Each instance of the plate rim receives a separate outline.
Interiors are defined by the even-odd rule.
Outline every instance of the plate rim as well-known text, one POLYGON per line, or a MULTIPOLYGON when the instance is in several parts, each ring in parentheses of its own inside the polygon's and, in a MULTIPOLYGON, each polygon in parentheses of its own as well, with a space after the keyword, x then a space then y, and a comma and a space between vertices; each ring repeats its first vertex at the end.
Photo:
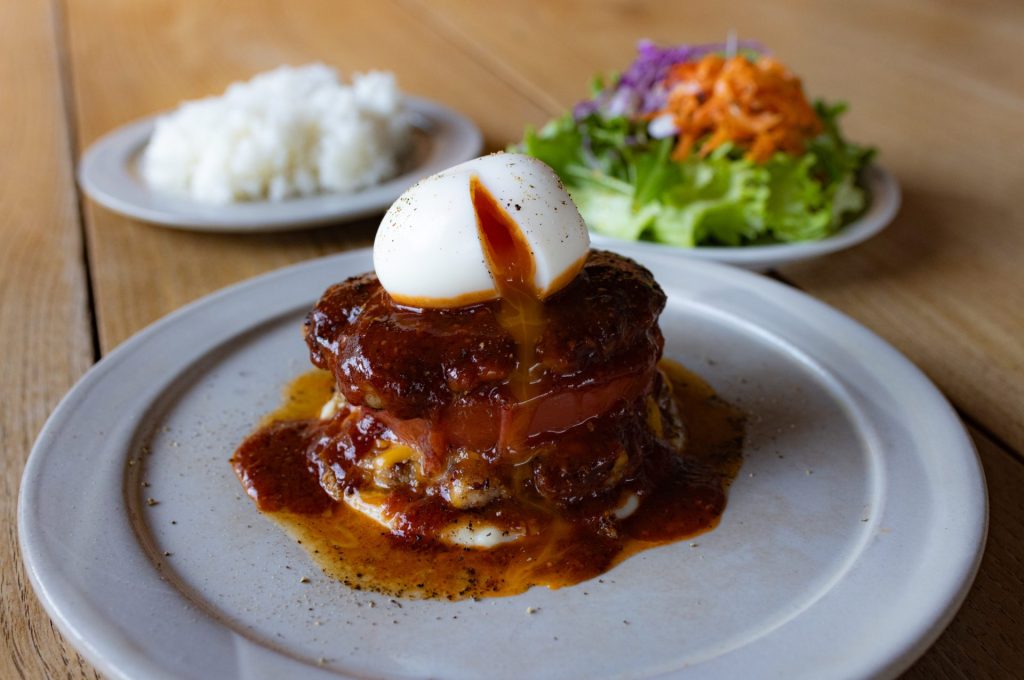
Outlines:
POLYGON ((128 170, 127 163, 149 139, 157 119, 172 113, 173 109, 145 116, 121 125, 98 138, 83 153, 77 165, 76 179, 82 191, 99 205, 118 214, 156 226, 187 231, 223 233, 261 233, 289 231, 354 220, 376 214, 382 214, 401 193, 419 179, 479 155, 484 148, 483 132, 470 118, 447 106, 423 97, 403 94, 402 99, 414 120, 413 126, 435 137, 440 133, 441 147, 432 153, 448 154, 438 159, 429 159, 393 177, 351 193, 325 193, 278 202, 264 200, 217 205, 198 202, 182 197, 151 191, 128 170), (170 204, 173 208, 154 206, 139 200, 151 194, 154 200, 170 204), (262 212, 269 209, 286 214, 269 217, 262 212))
MULTIPOLYGON (((306 269, 314 269, 347 260, 369 259, 370 249, 358 249, 295 264, 229 286, 183 306, 136 333, 91 367, 61 400, 42 428, 24 468, 19 491, 17 518, 18 541, 26 571, 37 595, 54 622, 83 655, 104 672, 116 677, 165 677, 167 670, 155 665, 137 650, 105 649, 94 641, 101 638, 91 611, 83 613, 61 602, 40 573, 49 565, 42 564, 28 510, 35 497, 32 481, 44 470, 46 441, 58 435, 65 412, 71 409, 76 398, 90 390, 139 346, 197 311, 216 305, 259 284, 265 285, 300 274, 306 269)), ((887 360, 895 360, 924 392, 925 402, 945 412, 945 426, 951 427, 961 440, 957 445, 967 457, 963 461, 975 475, 971 483, 976 485, 981 512, 964 544, 969 543, 974 556, 946 581, 956 582, 955 592, 945 593, 935 615, 886 657, 869 667, 870 675, 891 677, 910 666, 939 636, 956 614, 971 588, 984 554, 988 522, 988 499, 983 470, 978 453, 955 411, 938 389, 916 366, 879 336, 846 315, 800 291, 765 277, 715 263, 688 261, 685 266, 697 274, 706 273, 760 287, 784 298, 801 301, 812 310, 857 331, 863 341, 884 352, 887 360)), ((622 253, 646 260, 660 260, 664 266, 679 267, 677 260, 622 249, 622 253)))
POLYGON ((689 248, 649 241, 630 241, 609 236, 590 230, 592 241, 599 246, 611 248, 636 248, 641 252, 724 263, 757 271, 761 271, 793 262, 819 257, 850 248, 874 237, 890 225, 895 218, 902 204, 902 190, 896 177, 882 165, 871 163, 862 169, 863 180, 870 194, 870 202, 867 209, 854 220, 843 226, 835 233, 821 240, 746 246, 697 246, 689 248))

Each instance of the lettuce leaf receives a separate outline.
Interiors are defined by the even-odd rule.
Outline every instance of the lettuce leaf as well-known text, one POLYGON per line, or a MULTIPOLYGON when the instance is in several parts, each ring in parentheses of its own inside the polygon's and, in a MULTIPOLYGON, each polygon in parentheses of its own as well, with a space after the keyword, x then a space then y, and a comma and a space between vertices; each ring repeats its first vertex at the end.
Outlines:
POLYGON ((837 121, 847 107, 816 102, 816 110, 823 122, 823 133, 808 142, 806 152, 798 156, 776 153, 767 163, 755 164, 743 158, 742 150, 725 144, 703 158, 695 153, 680 161, 672 159, 674 139, 651 139, 643 122, 622 116, 609 118, 593 113, 577 119, 571 113, 551 122, 538 131, 529 128, 517 149, 548 163, 565 182, 589 227, 597 233, 629 240, 646 239, 686 247, 702 245, 740 245, 817 240, 828 236, 865 208, 867 198, 855 180, 874 152, 849 143, 841 135, 837 121))
POLYGON ((768 231, 779 241, 803 241, 820 239, 830 234, 833 223, 832 209, 825 198, 821 184, 813 179, 812 172, 817 160, 813 153, 797 157, 777 153, 765 165, 768 175, 768 197, 763 214, 763 218, 768 231))
POLYGON ((571 195, 585 221, 590 229, 598 233, 626 240, 638 240, 661 210, 659 203, 647 203, 638 210, 634 209, 633 197, 630 193, 626 193, 598 186, 569 189, 571 195))
POLYGON ((765 185, 766 175, 765 169, 748 161, 729 158, 730 148, 722 147, 706 158, 692 157, 676 165, 679 170, 680 181, 666 188, 662 195, 662 210, 654 222, 651 234, 656 241, 687 247, 710 243, 736 245, 756 241, 764 232, 763 214, 768 197, 765 185))

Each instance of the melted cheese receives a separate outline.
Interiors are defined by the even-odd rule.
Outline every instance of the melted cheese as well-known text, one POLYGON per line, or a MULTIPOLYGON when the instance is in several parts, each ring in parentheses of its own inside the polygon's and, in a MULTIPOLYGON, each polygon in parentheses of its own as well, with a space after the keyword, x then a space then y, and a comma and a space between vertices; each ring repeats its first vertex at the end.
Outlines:
MULTIPOLYGON (((523 537, 524 533, 506 531, 490 523, 463 519, 441 529, 435 538, 451 546, 470 548, 489 549, 501 544, 513 542, 523 537)), ((387 494, 382 492, 361 493, 354 490, 343 496, 345 503, 354 510, 371 519, 390 531, 394 530, 397 523, 394 517, 388 516, 384 510, 387 494)))
POLYGON ((401 444, 388 442, 384 442, 386 445, 382 452, 373 459, 372 465, 375 471, 379 473, 384 471, 398 464, 411 460, 419 460, 421 456, 416 450, 408 446, 401 444))

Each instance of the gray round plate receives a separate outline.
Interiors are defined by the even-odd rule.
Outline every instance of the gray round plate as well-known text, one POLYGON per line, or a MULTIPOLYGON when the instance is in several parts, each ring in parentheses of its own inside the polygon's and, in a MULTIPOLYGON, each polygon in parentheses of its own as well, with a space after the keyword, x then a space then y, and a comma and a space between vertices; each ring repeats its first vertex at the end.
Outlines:
POLYGON ((230 454, 262 416, 279 403, 282 386, 309 366, 299 327, 304 314, 327 285, 371 268, 369 250, 304 263, 237 285, 183 308, 136 335, 97 364, 58 406, 39 436, 24 473, 19 502, 19 536, 30 579, 49 614, 82 654, 112 678, 306 678, 342 676, 392 678, 598 678, 687 677, 852 678, 895 675, 921 654, 949 622, 970 586, 983 549, 987 512, 985 484, 975 451, 955 413, 934 386, 898 352, 855 322, 798 291, 738 269, 708 263, 641 255, 669 296, 661 321, 668 355, 706 377, 721 394, 750 413, 745 459, 720 526, 707 535, 640 553, 599 578, 557 591, 537 588, 515 597, 458 602, 401 601, 349 589, 319 573, 300 546, 256 511, 227 464, 230 454))
POLYGON ((407 188, 420 179, 479 155, 482 148, 482 135, 474 123, 454 111, 425 99, 405 97, 406 106, 412 115, 414 130, 414 145, 403 172, 394 178, 353 193, 328 193, 276 202, 253 201, 220 205, 211 205, 148 189, 137 169, 138 161, 152 133, 157 116, 148 117, 119 128, 98 140, 86 151, 79 165, 79 183, 88 196, 108 209, 137 219, 169 227, 191 230, 222 232, 254 232, 283 231, 330 223, 349 221, 385 211, 407 188))

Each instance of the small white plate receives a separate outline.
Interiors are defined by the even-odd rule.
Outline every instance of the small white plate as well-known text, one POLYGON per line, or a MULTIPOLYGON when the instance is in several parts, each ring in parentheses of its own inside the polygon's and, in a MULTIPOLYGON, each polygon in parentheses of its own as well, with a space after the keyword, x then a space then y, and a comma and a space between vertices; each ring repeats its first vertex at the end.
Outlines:
POLYGON ((405 97, 406 109, 411 113, 414 130, 414 145, 403 172, 394 178, 353 193, 327 193, 277 202, 253 201, 223 205, 212 205, 149 189, 138 172, 139 159, 152 133, 157 116, 148 117, 119 128, 98 140, 86 152, 80 162, 78 176, 81 187, 93 200, 111 210, 139 220, 181 229, 220 232, 259 232, 292 230, 320 224, 349 221, 384 211, 410 186, 420 179, 479 155, 483 145, 481 132, 474 123, 452 110, 425 99, 405 97))
POLYGON ((876 235, 892 221, 898 211, 901 201, 900 187, 893 175, 878 165, 870 165, 862 173, 862 181, 870 197, 869 207, 858 219, 843 227, 833 235, 818 241, 752 246, 701 246, 689 248, 644 241, 626 241, 591 232, 592 241, 595 246, 612 249, 628 247, 639 252, 655 253, 723 263, 754 271, 764 271, 795 262, 819 257, 854 246, 876 235))
POLYGON ((319 573, 300 546, 255 510, 227 463, 234 448, 279 400, 282 386, 309 366, 300 328, 303 315, 327 285, 371 267, 369 250, 304 263, 236 286, 177 311, 127 341, 95 366, 58 406, 39 436, 24 473, 19 502, 19 536, 28 574, 47 611, 72 643, 103 672, 117 678, 314 678, 343 676, 389 678, 640 678, 853 678, 894 676, 921 654, 951 619, 970 586, 983 549, 987 512, 985 484, 973 446, 951 407, 920 371, 882 340, 846 317, 788 286, 732 268, 677 258, 644 257, 670 298, 662 319, 667 354, 706 377, 722 395, 750 413, 745 458, 720 525, 711 533, 635 555, 602 577, 571 587, 474 602, 400 601, 349 589, 319 573))

